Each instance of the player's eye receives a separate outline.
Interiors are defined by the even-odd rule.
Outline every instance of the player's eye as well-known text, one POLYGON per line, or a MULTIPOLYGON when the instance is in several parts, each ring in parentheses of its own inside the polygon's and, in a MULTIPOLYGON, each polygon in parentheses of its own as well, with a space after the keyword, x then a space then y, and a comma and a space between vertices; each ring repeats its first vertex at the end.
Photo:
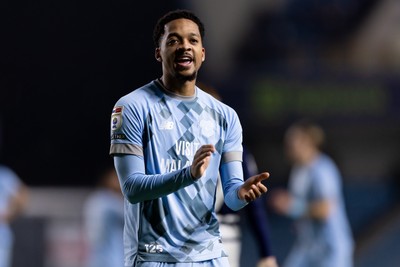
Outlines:
POLYGON ((173 45, 179 42, 178 41, 177 39, 170 39, 167 41, 167 45, 173 45))

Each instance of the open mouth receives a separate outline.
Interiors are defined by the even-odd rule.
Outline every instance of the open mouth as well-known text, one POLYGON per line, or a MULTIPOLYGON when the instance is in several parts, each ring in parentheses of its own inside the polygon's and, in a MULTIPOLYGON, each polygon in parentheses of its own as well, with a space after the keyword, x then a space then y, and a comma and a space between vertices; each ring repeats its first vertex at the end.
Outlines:
POLYGON ((178 58, 174 61, 179 65, 185 67, 190 65, 193 61, 193 59, 189 56, 182 56, 178 58))

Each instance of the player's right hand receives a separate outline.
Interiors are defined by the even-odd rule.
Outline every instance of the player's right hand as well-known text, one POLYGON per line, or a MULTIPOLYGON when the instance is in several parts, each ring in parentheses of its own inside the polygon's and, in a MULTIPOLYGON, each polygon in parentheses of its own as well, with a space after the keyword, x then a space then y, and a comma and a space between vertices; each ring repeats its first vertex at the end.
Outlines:
POLYGON ((215 149, 214 145, 210 144, 209 144, 201 146, 196 152, 191 166, 191 174, 194 179, 198 179, 203 176, 209 164, 211 157, 212 153, 214 153, 215 149))

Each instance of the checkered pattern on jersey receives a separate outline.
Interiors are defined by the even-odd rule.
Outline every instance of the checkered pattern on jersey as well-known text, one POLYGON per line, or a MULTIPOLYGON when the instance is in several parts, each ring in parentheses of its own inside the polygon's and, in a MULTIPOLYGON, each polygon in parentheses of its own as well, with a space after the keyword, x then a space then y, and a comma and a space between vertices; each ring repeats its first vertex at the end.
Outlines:
MULTIPOLYGON (((196 229, 205 225, 209 225, 207 229, 214 229, 216 222, 212 222, 212 209, 206 206, 203 200, 206 191, 209 198, 213 198, 216 186, 216 179, 201 179, 189 189, 176 191, 175 195, 180 202, 188 209, 190 214, 197 214, 198 218, 198 225, 194 225, 189 223, 183 228, 188 238, 184 243, 180 244, 180 252, 186 254, 189 258, 194 249, 196 251, 213 250, 212 243, 206 246, 198 244, 198 242, 190 238, 193 233, 196 233, 196 229)), ((159 103, 161 107, 159 111, 159 115, 166 120, 172 120, 173 116, 178 119, 180 126, 179 128, 184 130, 178 141, 194 142, 197 137, 193 133, 194 122, 198 122, 199 117, 208 118, 225 131, 227 126, 225 119, 219 113, 207 106, 202 106, 197 97, 192 101, 182 101, 178 104, 173 115, 163 99, 162 98, 159 103), (182 114, 175 114, 179 110, 182 114)), ((160 199, 150 201, 145 202, 144 211, 144 216, 150 223, 159 236, 165 236, 168 230, 166 222, 169 216, 175 216, 169 205, 164 205, 160 199), (153 212, 161 209, 159 205, 163 205, 163 209, 164 213, 153 212)), ((167 151, 171 158, 181 160, 183 167, 190 159, 186 155, 178 154, 174 143, 167 151)), ((216 148, 216 153, 222 154, 223 139, 219 138, 214 144, 216 148)))
MULTIPOLYGON (((183 101, 179 103, 177 107, 183 114, 173 114, 177 116, 181 115, 180 123, 186 130, 183 134, 178 140, 178 142, 181 141, 193 142, 195 139, 195 135, 192 133, 191 128, 195 120, 197 121, 199 116, 205 111, 213 121, 215 121, 218 126, 223 128, 223 131, 225 131, 227 127, 227 123, 225 119, 219 113, 207 106, 203 107, 201 105, 198 101, 198 98, 196 98, 192 101, 183 101)), ((177 155, 174 143, 168 151, 168 153, 172 158, 181 159, 184 166, 189 159, 184 155, 177 155)), ((165 103, 164 97, 160 102, 162 107, 159 113, 166 120, 172 117, 172 114, 168 108, 165 103)), ((220 139, 214 144, 218 153, 221 154, 222 150, 223 140, 220 139)))

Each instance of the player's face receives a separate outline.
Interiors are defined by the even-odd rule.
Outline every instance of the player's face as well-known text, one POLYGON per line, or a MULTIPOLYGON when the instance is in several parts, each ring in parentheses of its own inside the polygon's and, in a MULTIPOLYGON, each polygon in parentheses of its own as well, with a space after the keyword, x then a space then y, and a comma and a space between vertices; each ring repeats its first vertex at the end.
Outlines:
POLYGON ((160 47, 156 49, 155 56, 158 61, 162 62, 163 75, 169 76, 173 78, 188 81, 194 80, 201 65, 205 58, 205 49, 203 48, 201 36, 197 24, 190 20, 186 19, 178 19, 170 22, 165 25, 165 32, 160 41, 160 47))
POLYGON ((304 146, 304 135, 300 130, 293 128, 295 129, 291 128, 287 133, 285 137, 285 147, 288 158, 294 162, 301 160, 301 156, 303 152, 304 146))

